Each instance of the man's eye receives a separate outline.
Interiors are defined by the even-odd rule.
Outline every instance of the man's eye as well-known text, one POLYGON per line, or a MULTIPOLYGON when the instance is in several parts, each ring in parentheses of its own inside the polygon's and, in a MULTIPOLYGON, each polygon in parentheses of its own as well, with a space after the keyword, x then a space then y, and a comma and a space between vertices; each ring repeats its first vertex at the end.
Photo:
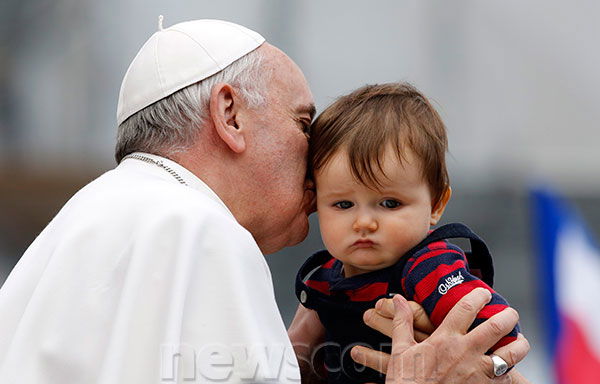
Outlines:
POLYGON ((390 199, 386 199, 380 203, 381 206, 388 209, 393 209, 397 208, 401 206, 401 203, 396 200, 390 199))
POLYGON ((311 125, 310 123, 302 122, 303 133, 308 137, 310 137, 311 125))
POLYGON ((305 119, 301 118, 296 120, 298 124, 300 124, 302 132, 307 138, 310 136, 311 126, 311 122, 305 119))
POLYGON ((352 202, 348 201, 342 201, 335 203, 334 206, 341 209, 348 209, 352 207, 353 207, 354 204, 352 202))

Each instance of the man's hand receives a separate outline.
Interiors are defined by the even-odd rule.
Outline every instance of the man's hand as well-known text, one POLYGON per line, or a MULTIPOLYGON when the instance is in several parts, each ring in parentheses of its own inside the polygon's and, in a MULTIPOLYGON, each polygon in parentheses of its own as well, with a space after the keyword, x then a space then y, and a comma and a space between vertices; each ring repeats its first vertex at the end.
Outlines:
MULTIPOLYGON (((353 347, 352 356, 357 362, 387 374, 387 383, 469 383, 529 383, 519 373, 514 370, 500 377, 493 377, 491 358, 484 353, 514 327, 518 320, 517 312, 509 308, 495 315, 468 333, 467 331, 478 313, 491 298, 489 291, 482 289, 475 289, 460 300, 430 337, 420 343, 416 343, 413 328, 414 313, 411 306, 400 294, 393 298, 393 312, 389 313, 389 302, 379 304, 375 314, 365 315, 368 324, 378 324, 373 327, 392 338, 392 356, 362 347, 353 347)), ((523 359, 529 350, 529 343, 520 334, 517 340, 495 351, 497 355, 501 357, 511 366, 523 359)), ((421 317, 419 329, 424 335, 431 329, 430 324, 425 324, 421 317)))

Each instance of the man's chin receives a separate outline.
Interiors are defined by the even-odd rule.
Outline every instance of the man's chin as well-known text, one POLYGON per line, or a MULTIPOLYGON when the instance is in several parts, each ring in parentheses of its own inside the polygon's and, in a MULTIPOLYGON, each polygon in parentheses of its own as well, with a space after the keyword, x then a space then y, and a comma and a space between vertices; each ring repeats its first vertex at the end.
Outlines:
POLYGON ((292 227, 293 228, 297 228, 290 236, 290 242, 285 246, 293 246, 298 244, 305 240, 308 234, 309 228, 309 224, 307 215, 302 219, 302 223, 292 227))
POLYGON ((261 250, 264 254, 271 254, 279 251, 286 247, 294 246, 302 242, 307 236, 309 228, 308 218, 305 214, 302 218, 297 218, 295 222, 291 223, 286 226, 281 228, 284 230, 276 235, 264 240, 263 242, 258 242, 261 250))

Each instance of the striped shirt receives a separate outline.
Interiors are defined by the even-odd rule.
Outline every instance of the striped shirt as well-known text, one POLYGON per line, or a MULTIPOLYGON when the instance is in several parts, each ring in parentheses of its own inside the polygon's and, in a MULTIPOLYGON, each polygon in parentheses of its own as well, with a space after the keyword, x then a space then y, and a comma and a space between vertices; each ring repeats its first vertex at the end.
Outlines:
MULTIPOLYGON (((465 295, 477 287, 488 289, 492 294, 492 299, 478 314, 471 329, 497 313, 508 307, 507 301, 484 282, 471 273, 465 254, 459 247, 446 241, 435 241, 418 250, 407 261, 402 270, 401 283, 402 293, 406 299, 417 302, 424 308, 433 324, 439 326, 452 307, 465 295)), ((326 295, 343 298, 349 302, 363 302, 375 300, 381 297, 388 296, 390 288, 390 277, 395 275, 389 273, 390 268, 344 278, 341 261, 331 257, 309 276, 306 285, 326 295)), ((490 349, 495 350, 515 340, 519 331, 518 326, 490 349)))

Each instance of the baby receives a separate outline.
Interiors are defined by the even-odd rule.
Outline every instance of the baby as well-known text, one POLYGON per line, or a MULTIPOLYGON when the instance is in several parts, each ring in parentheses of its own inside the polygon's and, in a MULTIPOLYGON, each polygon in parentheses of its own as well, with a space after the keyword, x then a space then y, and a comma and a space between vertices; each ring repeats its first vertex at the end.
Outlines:
MULTIPOLYGON (((450 224, 431 230, 439 221, 451 196, 445 161, 447 146, 446 130, 441 118, 428 101, 417 89, 405 83, 366 86, 340 98, 325 110, 312 125, 309 160, 317 191, 317 207, 322 238, 327 249, 312 255, 299 271, 296 284, 297 297, 305 307, 316 310, 327 334, 323 350, 328 383, 384 382, 385 377, 373 370, 354 363, 349 353, 354 344, 366 345, 374 349, 390 352, 390 339, 365 325, 362 316, 378 299, 399 294, 422 305, 434 325, 438 326, 452 307, 466 294, 477 287, 484 287, 493 293, 491 302, 480 312, 472 328, 508 306, 506 300, 492 290, 493 270, 491 256, 484 242, 463 224, 450 224), (465 252, 445 239, 465 238, 470 240, 471 252, 465 252)), ((494 350, 515 340, 518 332, 517 327, 495 346, 494 350)))

